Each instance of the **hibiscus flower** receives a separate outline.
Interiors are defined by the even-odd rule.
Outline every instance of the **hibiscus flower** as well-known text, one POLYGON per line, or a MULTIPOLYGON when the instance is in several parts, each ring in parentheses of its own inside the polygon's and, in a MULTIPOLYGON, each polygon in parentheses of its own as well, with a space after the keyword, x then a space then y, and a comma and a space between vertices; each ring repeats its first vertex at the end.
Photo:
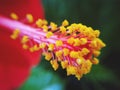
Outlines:
MULTIPOLYGON (((0 35, 1 38, 0 43, 0 49, 1 47, 0 56, 0 66, 1 78, 0 83, 2 90, 10 90, 18 87, 28 76, 31 68, 39 62, 39 55, 42 53, 45 57, 46 60, 50 62, 54 70, 58 70, 59 64, 61 64, 62 68, 67 70, 66 71, 68 76, 71 75, 75 75, 75 77, 79 80, 85 74, 89 73, 93 64, 98 64, 99 62, 100 61, 96 58, 99 56, 101 48, 105 47, 105 46, 104 42, 100 39, 99 38, 100 32, 99 30, 95 30, 91 27, 87 27, 87 26, 80 23, 76 24, 76 23, 69 25, 69 22, 65 19, 60 26, 51 21, 49 25, 46 20, 39 18, 43 18, 43 14, 41 13, 37 13, 36 8, 38 9, 37 5, 39 4, 31 1, 33 1, 34 0, 29 0, 29 2, 27 2, 27 0, 22 4, 27 4, 28 12, 21 4, 21 8, 20 8, 16 11, 12 8, 15 13, 11 13, 11 17, 7 18, 3 16, 0 16, 0 28, 1 26, 0 35), (35 6, 36 5, 33 10, 29 4, 33 4, 33 2, 35 6), (26 17, 22 17, 25 13, 26 17), (20 12, 17 11, 19 10, 20 12), (20 14, 23 13, 22 15, 20 14)), ((5 13, 5 12, 2 8, 3 12, 1 13, 5 13)), ((42 13, 42 7, 40 10, 41 10, 42 13)), ((5 14, 6 16, 9 14, 5 14)), ((3 0, 2 3, 4 3, 3 0)), ((22 3, 22 1, 19 2, 22 3)))

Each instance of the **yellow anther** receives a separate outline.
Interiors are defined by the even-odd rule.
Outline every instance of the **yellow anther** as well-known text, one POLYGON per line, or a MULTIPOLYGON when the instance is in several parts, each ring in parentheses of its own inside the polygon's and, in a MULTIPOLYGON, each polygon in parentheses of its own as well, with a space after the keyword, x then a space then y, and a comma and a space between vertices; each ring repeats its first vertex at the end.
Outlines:
POLYGON ((87 70, 87 73, 90 72, 92 64, 90 60, 86 60, 85 64, 84 64, 87 70))
POLYGON ((79 58, 79 52, 75 51, 71 51, 70 53, 70 57, 75 58, 79 58))
POLYGON ((57 57, 62 57, 62 52, 63 54, 62 50, 58 50, 60 51, 56 51, 56 53, 55 53, 57 57))
POLYGON ((83 48, 81 51, 82 56, 86 55, 90 52, 87 48, 83 48))
POLYGON ((66 60, 62 61, 61 60, 61 65, 63 69, 67 68, 68 64, 68 61, 66 60))
POLYGON ((25 50, 29 48, 30 47, 26 44, 23 44, 22 46, 24 50, 25 48, 25 50))
POLYGON ((32 47, 29 48, 30 52, 34 52, 34 48, 32 47))
POLYGON ((99 37, 100 33, 100 31, 99 30, 95 30, 94 33, 96 37, 99 37))
POLYGON ((90 27, 83 26, 79 29, 81 29, 80 32, 86 36, 90 39, 91 39, 91 40, 95 38, 94 30, 90 27))
POLYGON ((12 19, 17 20, 19 19, 16 13, 11 13, 10 15, 12 19))
POLYGON ((39 48, 45 48, 46 46, 46 44, 44 43, 40 43, 39 46, 39 48))
POLYGON ((95 51, 97 50, 93 51, 94 56, 97 57, 100 55, 100 51, 95 51))
POLYGON ((93 31, 90 31, 89 29, 87 30, 86 30, 84 34, 91 40, 95 39, 96 37, 93 31))
POLYGON ((74 46, 80 46, 81 42, 80 42, 79 38, 75 38, 77 39, 74 39, 74 46))
POLYGON ((48 24, 47 20, 44 19, 43 21, 43 25, 47 25, 48 24))
POLYGON ((75 37, 78 35, 75 33, 74 32, 72 36, 75 37))
POLYGON ((94 64, 98 64, 99 62, 100 61, 96 58, 94 58, 90 61, 94 64))
POLYGON ((72 34, 74 32, 73 27, 70 26, 66 28, 68 29, 67 33, 69 34, 72 34))
POLYGON ((63 26, 61 26, 60 29, 61 33, 64 34, 66 33, 66 28, 63 26))
POLYGON ((51 32, 47 32, 46 37, 49 38, 54 34, 51 32))
POLYGON ((90 47, 94 48, 95 49, 100 50, 101 48, 106 46, 103 42, 103 41, 98 38, 97 38, 92 41, 91 42, 90 47))
POLYGON ((67 28, 71 31, 71 33, 77 31, 79 28, 77 24, 76 23, 72 23, 74 24, 71 24, 71 26, 67 28))
POLYGON ((76 73, 75 77, 79 80, 80 80, 83 75, 81 72, 80 73, 76 73))
POLYGON ((69 24, 70 23, 66 20, 65 19, 62 23, 62 26, 68 26, 69 24))
POLYGON ((15 29, 13 32, 13 33, 10 37, 13 39, 15 39, 19 36, 20 32, 20 30, 19 29, 15 29))
POLYGON ((68 39, 67 42, 68 44, 72 45, 74 42, 74 38, 72 37, 68 39))
POLYGON ((21 43, 25 43, 28 42, 29 39, 28 36, 23 36, 21 40, 21 43))
POLYGON ((15 39, 19 36, 14 34, 13 34, 9 37, 13 38, 11 39, 15 39))
POLYGON ((63 51, 64 56, 70 55, 69 54, 70 50, 66 48, 64 48, 63 51))
POLYGON ((59 65, 57 62, 57 60, 51 60, 50 62, 54 70, 57 70, 58 69, 59 65))
POLYGON ((97 46, 97 42, 98 41, 95 40, 91 41, 91 42, 89 46, 93 48, 96 48, 97 46))
POLYGON ((18 29, 16 29, 12 32, 15 34, 19 34, 20 32, 20 30, 18 29))
POLYGON ((52 54, 50 53, 45 53, 45 59, 49 61, 52 57, 52 54))
POLYGON ((84 30, 85 31, 87 27, 85 25, 79 24, 81 25, 80 28, 80 32, 84 34, 84 30))
POLYGON ((90 60, 86 60, 82 65, 81 68, 81 72, 84 74, 86 74, 90 72, 92 64, 90 60))
POLYGON ((57 48, 58 47, 63 45, 63 42, 61 40, 57 40, 56 43, 57 48))
POLYGON ((79 65, 83 63, 84 59, 83 57, 78 57, 80 58, 76 59, 77 64, 79 65))
POLYGON ((36 22, 36 24, 38 27, 42 27, 43 23, 44 22, 40 19, 39 18, 36 22))
POLYGON ((68 25, 67 30, 72 31, 73 28, 70 26, 69 27, 68 25))
POLYGON ((87 39, 86 38, 82 38, 80 39, 81 45, 85 45, 87 43, 87 39))
POLYGON ((101 48, 106 46, 104 42, 103 44, 103 41, 98 38, 96 38, 96 40, 99 48, 100 47, 101 48))
POLYGON ((48 30, 48 26, 45 25, 42 27, 44 32, 47 32, 48 30))
POLYGON ((31 24, 33 22, 33 18, 32 14, 27 14, 26 17, 31 24))
POLYGON ((32 52, 36 51, 40 49, 37 45, 32 46, 34 47, 29 48, 30 52, 32 52))
POLYGON ((66 71, 67 69, 67 75, 75 75, 77 70, 78 69, 74 66, 69 65, 69 67, 68 65, 66 71))
POLYGON ((48 46, 48 50, 52 51, 53 49, 54 51, 54 44, 49 44, 48 46))
POLYGON ((53 22, 50 23, 51 28, 53 31, 57 29, 57 24, 56 24, 53 22))
POLYGON ((36 45, 33 46, 33 47, 35 51, 38 51, 40 48, 36 45))

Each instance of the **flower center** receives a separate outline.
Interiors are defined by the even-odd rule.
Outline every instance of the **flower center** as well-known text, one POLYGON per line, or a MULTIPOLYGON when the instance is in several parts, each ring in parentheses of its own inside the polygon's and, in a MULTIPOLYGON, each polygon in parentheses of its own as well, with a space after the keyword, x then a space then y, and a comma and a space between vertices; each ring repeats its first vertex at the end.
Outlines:
POLYGON ((93 28, 89 27, 86 26, 80 23, 78 24, 74 23, 74 24, 69 25, 69 22, 66 20, 63 21, 61 25, 62 26, 59 26, 53 22, 52 21, 49 25, 48 22, 45 20, 39 19, 33 23, 34 21, 34 20, 31 14, 26 15, 25 21, 24 24, 20 22, 16 21, 18 17, 17 15, 13 14, 11 16, 14 20, 7 19, 3 17, 0 17, 0 25, 2 25, 11 29, 13 33, 10 37, 13 39, 20 38, 24 49, 31 51, 29 52, 34 52, 40 50, 42 50, 43 54, 44 55, 46 60, 50 61, 51 64, 55 71, 56 70, 57 70, 59 66, 58 62, 60 62, 63 69, 66 69, 67 73, 67 75, 74 75, 79 79, 80 79, 82 75, 87 73, 90 71, 92 64, 96 64, 98 63, 98 59, 96 58, 100 53, 100 49, 103 47, 105 47, 105 44, 98 38, 100 33, 99 30, 94 30, 93 28), (32 23, 34 24, 32 26, 31 22, 32 23))

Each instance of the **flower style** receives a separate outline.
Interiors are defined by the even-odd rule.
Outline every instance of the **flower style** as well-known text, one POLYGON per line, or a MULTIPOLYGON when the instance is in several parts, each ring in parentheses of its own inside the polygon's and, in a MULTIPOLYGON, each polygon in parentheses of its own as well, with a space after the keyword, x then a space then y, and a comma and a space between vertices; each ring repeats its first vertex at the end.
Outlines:
MULTIPOLYGON (((50 23, 50 26, 46 20, 38 19, 33 27, 17 22, 19 21, 14 21, 4 18, 0 18, 2 24, 7 23, 6 26, 13 30, 13 34, 10 37, 15 40, 16 39, 21 39, 21 41, 23 49, 27 50, 33 53, 39 50, 42 50, 43 56, 44 54, 46 60, 49 61, 54 69, 55 70, 57 70, 59 66, 59 62, 64 70, 65 68, 67 72, 67 75, 76 75, 74 76, 78 78, 79 81, 83 75, 88 73, 91 70, 92 64, 98 64, 99 62, 100 61, 96 58, 99 56, 101 48, 104 47, 105 47, 105 45, 102 40, 98 38, 100 34, 100 31, 98 30, 94 30, 90 27, 88 27, 80 23, 78 24, 74 23, 70 25, 69 26, 69 22, 66 20, 63 21, 61 25, 62 26, 59 26, 53 22, 50 23), (9 23, 12 23, 10 26, 9 23)), ((28 21, 31 21, 32 14, 28 19, 28 21)))

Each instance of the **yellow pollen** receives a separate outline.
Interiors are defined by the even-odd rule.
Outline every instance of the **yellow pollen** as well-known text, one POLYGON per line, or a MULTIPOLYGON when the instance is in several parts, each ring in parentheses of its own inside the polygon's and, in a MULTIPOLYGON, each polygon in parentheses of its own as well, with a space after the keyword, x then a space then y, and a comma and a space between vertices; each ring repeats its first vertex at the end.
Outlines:
POLYGON ((96 58, 94 58, 90 61, 94 64, 98 64, 99 62, 100 61, 96 58))
POLYGON ((103 42, 103 41, 98 38, 96 38, 92 41, 91 42, 90 47, 91 47, 97 50, 100 50, 101 48, 106 46, 103 42))
POLYGON ((63 49, 64 56, 70 55, 69 54, 70 50, 66 48, 63 49))
POLYGON ((47 32, 46 37, 49 38, 54 34, 51 32, 47 32))
POLYGON ((29 48, 30 52, 34 52, 34 48, 32 47, 29 48))
POLYGON ((36 45, 33 46, 33 47, 35 51, 38 51, 40 48, 36 45))
POLYGON ((49 44, 48 46, 48 50, 53 51, 54 49, 54 44, 49 44))
POLYGON ((50 53, 45 53, 45 59, 49 61, 52 57, 52 54, 50 53))
POLYGON ((75 58, 79 58, 79 52, 75 51, 71 51, 70 53, 70 57, 75 58))
POLYGON ((57 70, 58 69, 59 65, 57 62, 57 60, 51 60, 50 62, 54 70, 57 70))
POLYGON ((56 24, 53 22, 50 23, 51 28, 53 31, 57 29, 57 24, 56 24))
POLYGON ((47 20, 43 20, 43 25, 47 25, 48 24, 47 20))
POLYGON ((29 39, 28 36, 23 36, 21 42, 21 43, 25 43, 28 42, 29 39))
POLYGON ((99 30, 95 30, 94 33, 96 37, 99 37, 100 33, 100 31, 99 30))
POLYGON ((63 45, 63 42, 61 40, 57 40, 56 43, 57 48, 58 47, 63 45))
POLYGON ((74 32, 78 30, 78 25, 76 23, 73 23, 73 25, 72 23, 70 27, 67 28, 72 32, 74 32))
POLYGON ((84 58, 83 57, 79 57, 76 61, 78 65, 82 64, 84 60, 84 58))
POLYGON ((30 52, 38 51, 40 48, 36 45, 32 46, 34 47, 29 48, 30 52))
POLYGON ((68 44, 72 45, 74 42, 74 38, 72 37, 68 39, 67 42, 68 44))
POLYGON ((62 50, 58 50, 60 51, 56 51, 56 53, 55 53, 57 57, 62 57, 62 52, 63 54, 62 50))
POLYGON ((81 71, 79 72, 77 72, 75 76, 79 81, 83 75, 81 71))
POLYGON ((62 23, 62 26, 68 26, 69 24, 70 23, 66 20, 65 19, 62 23))
POLYGON ((66 28, 63 26, 61 26, 60 29, 61 33, 64 34, 66 33, 66 28))
POLYGON ((11 13, 10 15, 12 19, 17 20, 18 20, 18 17, 16 13, 11 13))
POLYGON ((87 48, 83 48, 81 51, 82 56, 86 55, 90 52, 87 48))
POLYGON ((91 42, 90 47, 95 48, 97 47, 97 40, 96 39, 92 41, 91 42))
POLYGON ((41 49, 46 47, 46 44, 44 43, 40 43, 39 46, 41 49))
POLYGON ((94 50, 96 51, 93 51, 94 56, 97 57, 100 55, 100 51, 94 50))
POLYGON ((86 60, 82 65, 81 68, 81 72, 84 74, 86 74, 90 72, 92 64, 90 60, 86 60))
POLYGON ((87 39, 86 38, 82 38, 80 39, 81 45, 85 45, 87 43, 87 39))
POLYGON ((97 43, 100 48, 107 46, 103 43, 103 41, 98 38, 95 39, 97 39, 97 43))
POLYGON ((67 27, 68 31, 67 32, 68 34, 72 34, 74 31, 73 27, 69 27, 71 26, 67 27))
POLYGON ((33 22, 33 18, 32 14, 27 14, 26 17, 31 24, 33 22))
POLYGON ((26 44, 23 44, 22 46, 24 50, 25 48, 25 50, 29 48, 30 47, 26 44))
POLYGON ((62 61, 61 60, 61 65, 63 69, 67 68, 68 64, 68 61, 66 60, 62 61))
POLYGON ((44 32, 47 32, 48 30, 48 26, 45 25, 42 27, 44 32))
POLYGON ((36 24, 38 27, 42 27, 43 23, 44 22, 40 19, 39 18, 36 22, 36 24))
POLYGON ((13 39, 16 39, 19 35, 20 34, 20 30, 19 29, 15 29, 13 32, 13 34, 9 36, 13 39))
POLYGON ((77 39, 74 39, 74 46, 80 46, 81 42, 80 42, 79 38, 75 38, 77 39))
POLYGON ((74 66, 69 65, 69 67, 68 65, 66 71, 67 69, 67 75, 75 75, 77 70, 78 69, 74 66))

